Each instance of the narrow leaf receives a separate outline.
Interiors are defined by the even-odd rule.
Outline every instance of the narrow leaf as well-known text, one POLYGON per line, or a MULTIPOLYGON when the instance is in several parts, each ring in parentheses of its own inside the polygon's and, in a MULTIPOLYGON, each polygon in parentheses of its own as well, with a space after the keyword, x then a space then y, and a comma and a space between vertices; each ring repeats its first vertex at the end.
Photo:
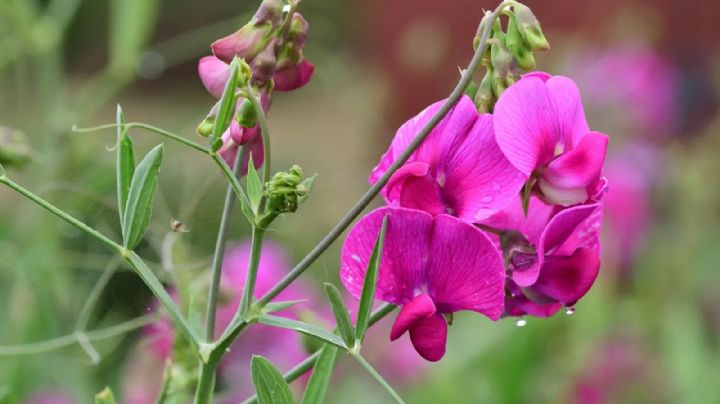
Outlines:
POLYGON ((248 195, 251 205, 253 211, 259 214, 258 210, 262 196, 263 186, 262 182, 254 166, 252 155, 252 153, 249 153, 249 158, 247 174, 247 189, 248 195))
POLYGON ((134 174, 135 166, 133 145, 133 141, 129 136, 127 129, 123 126, 125 122, 123 112, 121 107, 118 103, 116 116, 117 132, 117 184, 118 208, 121 224, 122 226, 123 219, 131 184, 132 178, 134 174))
POLYGON ((324 398, 334 365, 338 350, 336 347, 329 344, 325 344, 321 351, 313 369, 312 374, 302 398, 301 404, 323 404, 324 398))
POLYGON ((361 342, 363 339, 369 324, 372 308, 378 277, 379 269, 382 257, 384 245, 384 241, 387 229, 387 215, 383 220, 380 231, 376 240, 366 272, 363 285, 360 302, 357 315, 356 326, 356 339, 361 342))
POLYGON ((152 149, 138 165, 132 180, 126 208, 123 219, 123 226, 124 246, 129 249, 134 249, 142 239, 148 226, 152 212, 152 204, 156 187, 158 182, 158 175, 163 155, 163 145, 161 144, 152 149))
POLYGON ((259 404, 294 404, 294 399, 287 383, 280 372, 274 366, 270 361, 261 356, 253 355, 251 362, 252 378, 257 394, 259 404))
POLYGON ((98 404, 116 404, 116 401, 114 395, 112 391, 109 387, 105 387, 102 391, 95 396, 95 403, 98 404))
POLYGON ((221 98, 219 102, 220 107, 219 107, 217 115, 210 140, 210 145, 214 150, 218 150, 218 140, 229 126, 234 114, 236 105, 236 93, 239 59, 234 58, 230 66, 230 71, 229 78, 226 84, 221 98))
POLYGON ((258 318, 258 322, 266 325, 294 330, 304 334, 312 336, 320 339, 327 343, 329 343, 344 349, 348 348, 340 337, 318 326, 299 321, 271 315, 260 315, 258 318))
POLYGON ((404 402, 398 394, 390 385, 361 355, 357 353, 352 355, 368 372, 372 376, 378 381, 395 400, 398 404, 404 404, 404 402))
POLYGON ((354 331, 349 317, 347 308, 338 289, 332 284, 328 283, 324 283, 324 288, 332 307, 333 313, 335 317, 338 329, 345 343, 349 347, 353 347, 355 343, 354 331))
POLYGON ((109 37, 110 63, 113 70, 131 74, 137 70, 141 55, 152 34, 158 14, 160 4, 160 0, 112 0, 110 12, 110 33, 109 37))
POLYGON ((299 300, 272 302, 265 305, 262 310, 262 314, 266 314, 281 311, 291 307, 297 304, 302 303, 307 301, 307 299, 299 299, 299 300))

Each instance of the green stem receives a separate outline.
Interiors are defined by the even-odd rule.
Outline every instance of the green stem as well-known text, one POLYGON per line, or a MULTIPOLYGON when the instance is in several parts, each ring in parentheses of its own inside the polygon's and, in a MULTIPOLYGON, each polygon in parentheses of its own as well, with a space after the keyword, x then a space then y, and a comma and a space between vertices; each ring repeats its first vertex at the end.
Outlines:
POLYGON ((238 311, 241 318, 245 318, 249 310, 252 301, 259 265, 262 249, 262 245, 265 232, 265 229, 258 226, 254 226, 251 243, 251 254, 249 259, 248 268, 244 285, 242 297, 238 311))
MULTIPOLYGON (((216 316, 223 262, 228 232, 236 199, 233 188, 230 184, 227 189, 214 252, 211 276, 211 282, 208 294, 207 313, 206 341, 212 341, 214 338, 214 333, 216 322, 216 316)), ((240 168, 247 149, 244 147, 238 152, 234 163, 233 175, 236 179, 240 172, 240 168)))
MULTIPOLYGON (((211 154, 210 149, 197 143, 187 139, 179 135, 148 124, 137 122, 131 122, 124 125, 126 129, 139 128, 155 133, 178 142, 206 154, 211 154)), ((118 124, 107 124, 98 126, 86 128, 80 128, 74 125, 71 130, 78 133, 84 133, 93 132, 106 129, 116 128, 118 124)))
POLYGON ((135 271, 141 278, 152 292, 158 298, 170 315, 179 330, 190 342, 196 350, 199 348, 198 339, 187 322, 182 315, 172 299, 158 279, 152 271, 142 260, 139 256, 133 252, 128 250, 91 227, 71 216, 3 175, 0 175, 0 183, 4 184, 35 203, 84 232, 95 238, 121 256, 135 271))
MULTIPOLYGON (((248 197, 241 185, 238 179, 223 158, 217 154, 211 152, 210 155, 214 162, 218 165, 226 179, 243 206, 243 212, 252 212, 251 205, 248 197)), ((255 218, 246 213, 246 217, 251 223, 255 223, 255 218)))
POLYGON ((261 101, 259 97, 252 88, 251 86, 247 86, 245 91, 249 94, 249 99, 253 105, 257 115, 263 143, 263 168, 262 183, 265 184, 270 180, 271 170, 271 148, 269 131, 269 127, 266 114, 261 104, 261 101))
POLYGON ((200 372, 194 400, 194 404, 211 404, 214 391, 216 375, 216 364, 200 361, 200 372))
POLYGON ((351 353, 352 356, 377 380, 398 403, 403 404, 405 403, 397 393, 371 365, 358 353, 351 353))

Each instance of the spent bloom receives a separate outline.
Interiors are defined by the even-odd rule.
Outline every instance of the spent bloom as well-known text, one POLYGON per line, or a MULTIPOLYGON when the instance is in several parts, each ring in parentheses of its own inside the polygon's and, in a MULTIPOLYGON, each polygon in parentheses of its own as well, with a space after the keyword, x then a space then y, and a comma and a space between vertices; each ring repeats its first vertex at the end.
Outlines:
POLYGON ((574 82, 566 77, 535 72, 526 75, 504 92, 497 102, 494 112, 494 125, 497 143, 509 161, 528 179, 536 180, 540 193, 547 202, 564 206, 568 206, 587 201, 600 178, 607 149, 608 137, 602 133, 590 131, 586 119, 579 91, 574 82))
MULTIPOLYGON (((524 177, 505 157, 495 141, 492 115, 479 113, 468 96, 463 96, 449 114, 436 126, 423 143, 403 166, 393 174, 382 193, 388 204, 423 210, 433 215, 449 214, 471 222, 482 220, 503 209, 518 193, 524 182, 524 177)), ((441 107, 443 101, 434 104, 406 123, 399 129, 391 145, 371 174, 370 182, 375 183, 405 150, 421 129, 441 107)))
POLYGON ((469 223, 445 214, 434 216, 419 210, 394 207, 376 209, 359 221, 349 233, 342 250, 340 279, 353 297, 359 298, 367 265, 384 217, 388 218, 387 231, 379 272, 376 296, 379 300, 402 306, 391 331, 391 339, 395 340, 408 331, 414 347, 423 358, 432 361, 440 360, 444 356, 447 336, 447 324, 444 315, 463 310, 471 310, 483 314, 493 320, 497 320, 503 312, 504 284, 504 270, 501 254, 487 235, 469 223))

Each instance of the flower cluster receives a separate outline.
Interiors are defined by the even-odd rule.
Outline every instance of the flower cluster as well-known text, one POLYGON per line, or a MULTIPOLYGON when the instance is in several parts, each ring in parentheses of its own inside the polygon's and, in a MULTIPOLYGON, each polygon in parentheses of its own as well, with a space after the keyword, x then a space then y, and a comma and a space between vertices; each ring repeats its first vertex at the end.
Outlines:
MULTIPOLYGON (((601 176, 608 140, 607 135, 590 131, 586 122, 579 91, 571 79, 535 72, 526 75, 503 91, 494 107, 494 114, 478 113, 478 107, 468 96, 463 96, 450 112, 430 133, 425 141, 391 177, 382 192, 387 205, 370 213, 359 221, 349 233, 343 248, 341 262, 341 280, 355 298, 360 296, 364 276, 383 218, 387 217, 387 228, 376 294, 377 299, 401 306, 390 335, 393 340, 408 332, 416 351, 427 360, 436 361, 444 356, 448 328, 446 316, 461 310, 476 311, 495 321, 504 316, 551 316, 564 306, 570 309, 590 289, 599 271, 599 232, 602 214, 601 200, 607 183, 601 176)), ((370 177, 370 182, 375 183, 383 176, 440 107, 441 103, 436 103, 402 126, 370 177)))
MULTIPOLYGON (((253 87, 259 89, 260 103, 266 114, 269 110, 273 91, 292 91, 305 85, 310 79, 314 71, 314 66, 304 58, 303 51, 309 26, 301 14, 294 10, 283 12, 283 0, 264 0, 251 21, 237 31, 212 43, 211 48, 214 55, 201 58, 198 67, 199 76, 207 91, 216 98, 220 99, 230 75, 230 62, 236 57, 244 60, 247 71, 239 73, 248 76, 253 87)), ((245 146, 252 155, 255 166, 260 167, 263 162, 263 147, 258 124, 251 115, 253 109, 247 100, 241 97, 237 102, 235 118, 222 136, 223 145, 219 152, 228 163, 232 165, 238 152, 239 146, 245 146)), ((198 128, 199 133, 206 136, 211 132, 217 110, 217 105, 198 128)), ((245 173, 249 157, 242 164, 245 173)))

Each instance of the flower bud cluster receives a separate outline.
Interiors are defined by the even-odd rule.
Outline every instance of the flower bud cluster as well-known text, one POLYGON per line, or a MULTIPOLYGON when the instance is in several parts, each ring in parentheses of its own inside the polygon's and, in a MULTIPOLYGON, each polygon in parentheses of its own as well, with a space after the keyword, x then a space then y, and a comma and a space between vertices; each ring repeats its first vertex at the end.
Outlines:
POLYGON ((22 166, 30 160, 32 151, 28 145, 26 137, 23 132, 10 128, 0 126, 0 165, 9 166, 22 166))
POLYGON ((292 213, 296 211, 299 205, 307 199, 311 190, 314 177, 303 179, 303 173, 300 167, 296 165, 287 171, 276 173, 266 185, 265 195, 267 198, 267 205, 268 211, 274 214, 292 213))

